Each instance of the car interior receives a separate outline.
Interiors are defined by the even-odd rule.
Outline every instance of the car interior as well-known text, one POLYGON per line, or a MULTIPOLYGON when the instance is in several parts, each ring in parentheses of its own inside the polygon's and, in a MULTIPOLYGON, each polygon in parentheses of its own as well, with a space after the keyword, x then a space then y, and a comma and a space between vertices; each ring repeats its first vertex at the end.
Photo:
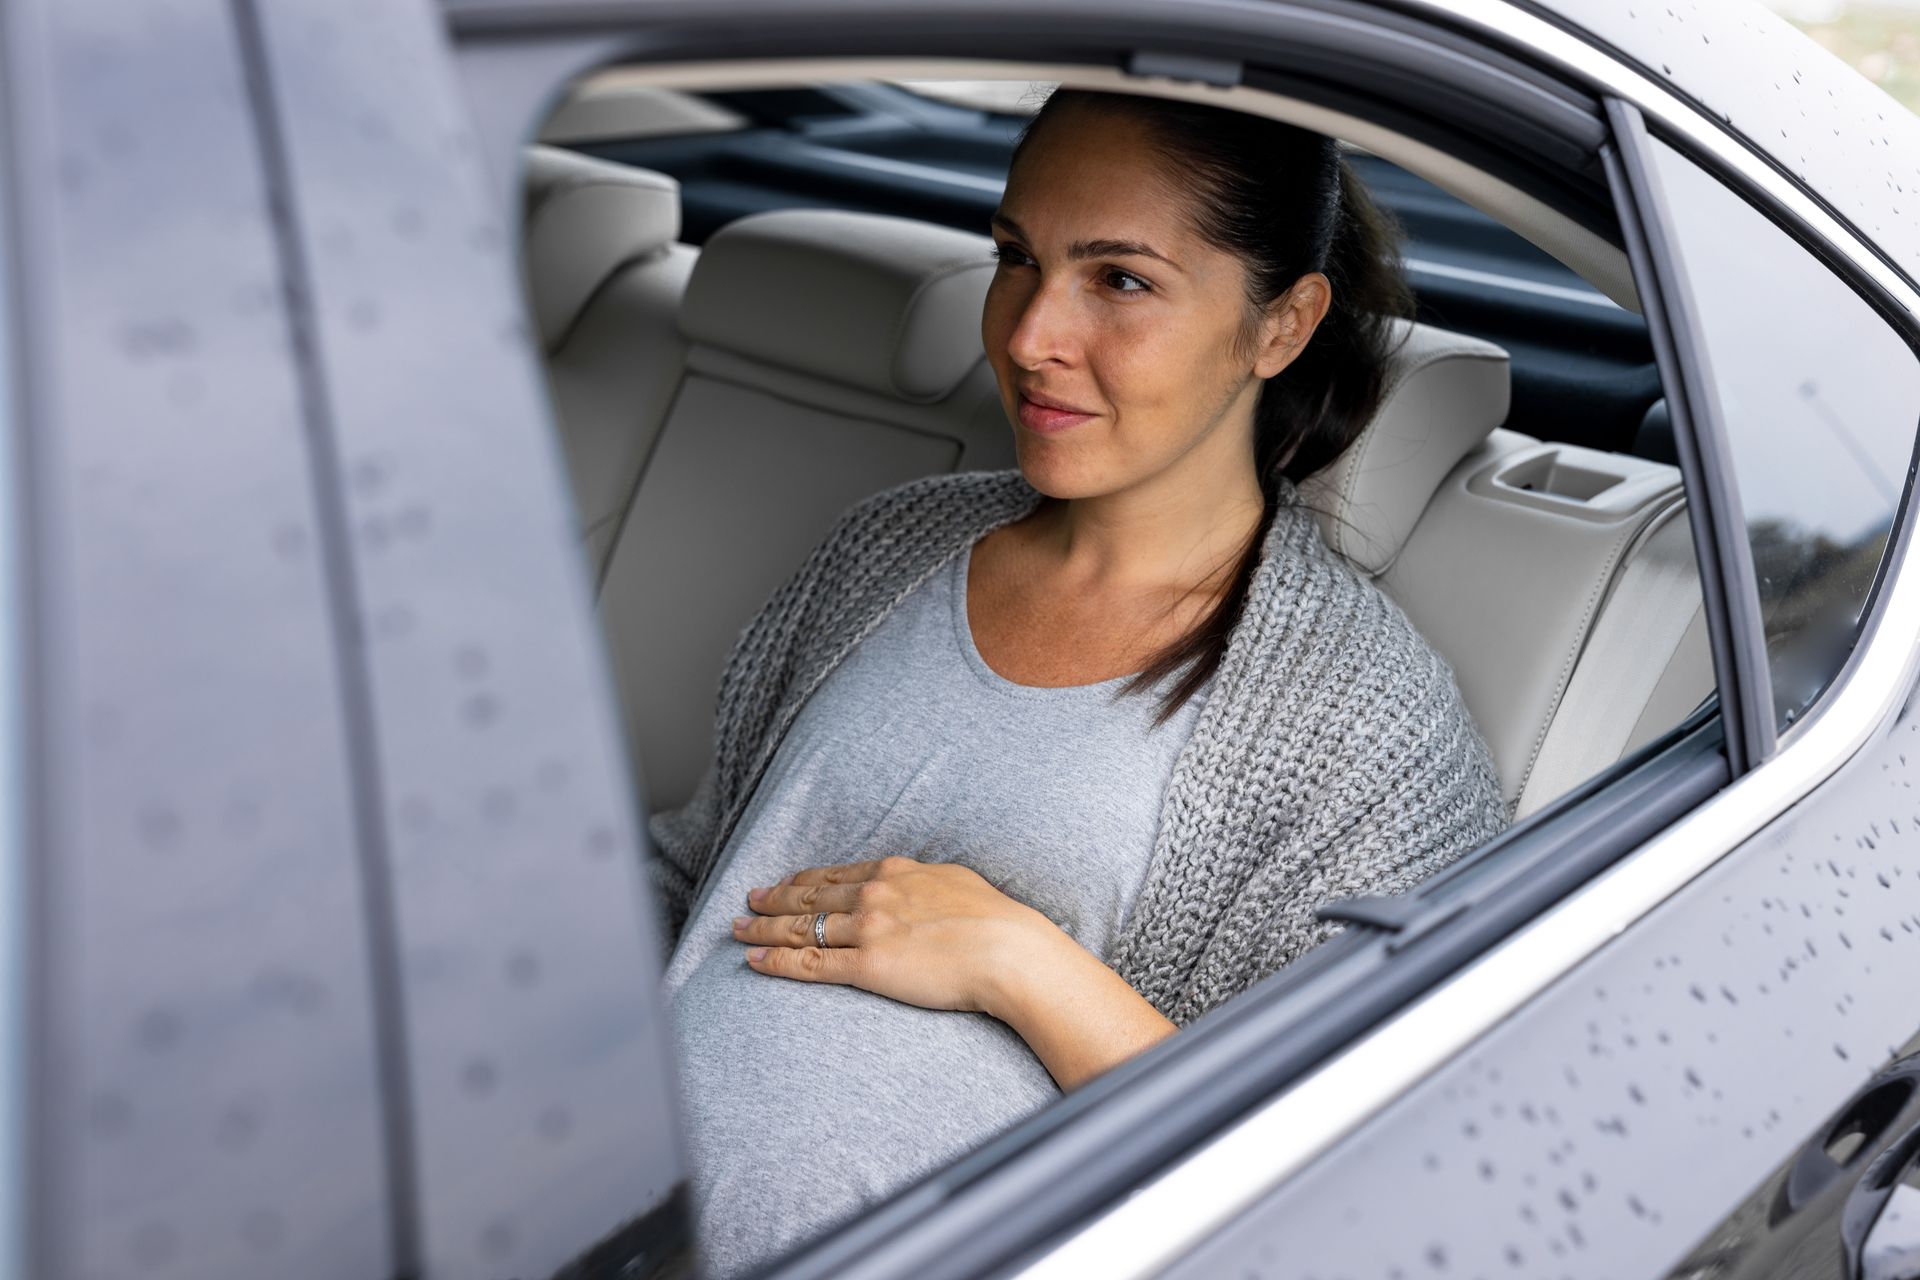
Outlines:
MULTIPOLYGON (((526 152, 522 262, 642 794, 650 810, 677 807, 691 792, 709 758, 715 687, 734 637, 847 506, 876 491, 931 472, 1012 467, 1012 441, 978 331, 992 266, 986 230, 1018 128, 1052 83, 1176 95, 1194 88, 1085 68, 978 66, 967 80, 861 80, 859 65, 713 82, 618 67, 576 81, 526 152)), ((1522 819, 1687 718, 1714 690, 1704 611, 1671 431, 1624 250, 1591 227, 1498 177, 1375 124, 1271 93, 1242 90, 1231 102, 1339 137, 1355 170, 1406 229, 1405 259, 1420 311, 1390 370, 1384 403, 1357 443, 1303 486, 1331 546, 1373 578, 1448 661, 1491 749, 1514 817, 1522 819)))

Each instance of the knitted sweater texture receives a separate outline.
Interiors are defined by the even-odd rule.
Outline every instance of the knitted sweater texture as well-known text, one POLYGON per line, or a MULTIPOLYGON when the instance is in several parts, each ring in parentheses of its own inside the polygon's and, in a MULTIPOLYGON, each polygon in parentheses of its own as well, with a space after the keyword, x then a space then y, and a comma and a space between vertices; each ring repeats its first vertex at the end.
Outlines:
MULTIPOLYGON (((1231 632, 1213 687, 1168 782, 1146 879, 1106 961, 1175 1025, 1184 1025, 1327 938, 1339 926, 1315 919, 1315 908, 1335 898, 1403 891, 1501 830, 1510 818, 1489 752, 1460 697, 1451 670, 1388 597, 1326 547, 1314 516, 1285 483, 1241 616, 1231 632)), ((883 491, 852 506, 742 632, 727 661, 718 690, 714 758, 685 806, 653 816, 654 877, 668 908, 669 937, 677 939, 697 894, 800 708, 847 654, 920 582, 988 532, 1032 513, 1044 499, 1017 470, 934 475, 883 491)))

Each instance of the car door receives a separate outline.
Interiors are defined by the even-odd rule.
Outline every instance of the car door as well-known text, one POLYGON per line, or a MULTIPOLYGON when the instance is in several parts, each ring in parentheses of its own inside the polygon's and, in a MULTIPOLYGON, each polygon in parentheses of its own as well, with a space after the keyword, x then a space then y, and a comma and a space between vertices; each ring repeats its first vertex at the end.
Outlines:
POLYGON ((26 548, 27 850, 29 1022, 8 1052, 28 1054, 33 1123, 20 1169, 21 1275, 599 1275, 690 1266, 669 1064, 657 1037, 655 911, 640 882, 633 806, 560 475, 526 352, 517 286, 432 9, 425 5, 29 3, 5 9, 11 295, 26 548))
MULTIPOLYGON (((672 1074, 659 1031, 655 922, 638 874, 639 830, 502 223, 512 175, 487 161, 527 104, 507 93, 469 109, 437 11, 424 3, 187 3, 138 11, 96 0, 33 0, 5 12, 30 548, 35 1031, 32 1274, 627 1274, 688 1264, 672 1074)), ((1854 1019, 1791 1107, 1750 1064, 1778 1056, 1781 1019, 1754 1018, 1753 957, 1775 963, 1775 910, 1847 906, 1878 945, 1897 948, 1899 892, 1868 893, 1881 862, 1812 853, 1856 834, 1886 858, 1901 842, 1850 825, 1903 788, 1905 656, 1873 642, 1762 776, 1687 820, 1472 968, 1485 911, 1401 920, 1415 958, 1451 948, 1458 979, 1364 1039, 1360 1033, 1436 982, 1432 969, 1316 1037, 1294 1034, 1284 991, 1084 1093, 1016 1145, 1015 1178, 978 1164, 794 1265, 804 1275, 871 1241, 866 1273, 973 1274, 1048 1253, 1085 1220, 1102 1255, 1060 1251, 1056 1271, 1090 1255, 1211 1275, 1228 1264, 1373 1273, 1483 1266, 1526 1274, 1546 1259, 1671 1260, 1743 1189, 1757 1151, 1790 1149, 1869 1066, 1878 1036, 1909 1014, 1883 980, 1832 1017, 1854 1019), (1637 1185, 1686 1134, 1636 1113, 1668 1051, 1657 1088, 1724 1139, 1694 1177, 1637 1185), (1272 1158, 1200 1186, 1246 1214, 1169 1194, 1277 1132, 1279 1160, 1327 1159, 1282 1184, 1272 1158), (1689 1018, 1687 1034, 1636 1022, 1625 995, 1648 987, 1689 1018), (1526 1011, 1483 1039, 1468 1011, 1477 995, 1526 1011), (1131 1185, 1147 1237, 1114 1232, 1103 1212, 1131 1185), (1475 1229, 1492 1207, 1537 1232, 1525 1241, 1475 1229), (1355 1070, 1413 1047, 1370 1091, 1355 1070)), ((1560 851, 1640 846, 1719 787, 1727 766, 1711 745, 1561 806, 1538 831, 1596 804, 1617 822, 1560 851)), ((528 91, 629 38, 586 25, 526 70, 528 91)), ((1910 636, 1910 580, 1883 588, 1868 627, 1910 636)))
MULTIPOLYGON (((1565 876, 1498 919, 1495 892, 1354 918, 1394 937, 1405 1008, 1362 1004, 1347 1023, 1268 1041, 1247 1029, 1256 1015, 1284 1024, 1284 996, 1243 1010, 1238 1051, 1199 1034, 1076 1098, 1041 1125, 792 1261, 785 1274, 976 1274, 1019 1265, 1047 1275, 1176 1273, 1388 1274, 1427 1271, 1630 1274, 1670 1265, 1748 1189, 1756 1163, 1788 1153, 1913 1030, 1889 961, 1854 960, 1855 927, 1815 938, 1804 925, 1823 909, 1857 913, 1881 946, 1899 947, 1915 924, 1896 855, 1818 858, 1813 851, 1857 835, 1860 850, 1893 850, 1920 814, 1853 832, 1854 814, 1886 807, 1909 780, 1900 737, 1911 676, 1912 605, 1879 566, 1899 527, 1916 418, 1908 402, 1912 289, 1796 189, 1769 178, 1683 100, 1568 52, 1566 32, 1514 18, 1528 41, 1505 47, 1619 101, 1591 120, 1567 119, 1561 148, 1589 145, 1607 160, 1626 221, 1640 228, 1639 283, 1661 318, 1663 382, 1676 391, 1698 545, 1708 550, 1724 738, 1697 732, 1559 807, 1526 833, 1565 876), (1669 181, 1733 185, 1786 242, 1750 259, 1806 268, 1797 314, 1840 317, 1851 350, 1812 349, 1742 368, 1728 308, 1763 306, 1706 265, 1730 213, 1690 225, 1681 214, 1716 208, 1711 184, 1674 210, 1634 175, 1659 145, 1685 149, 1669 181), (1847 480, 1822 498, 1853 521, 1827 539, 1840 554, 1793 552, 1781 517, 1817 519, 1793 482, 1818 479, 1774 447, 1813 425, 1832 442, 1847 480), (1664 139, 1643 143, 1633 129, 1641 107, 1656 111, 1664 139), (1835 410, 1845 389, 1886 394, 1835 410), (1873 906, 1847 904, 1870 872, 1873 906), (1833 1038, 1812 1051, 1785 1042, 1819 1033, 1833 1038)), ((643 39, 674 55, 915 48, 993 49, 989 16, 914 31, 872 20, 858 32, 795 12, 725 36, 668 6, 616 5, 543 17, 534 7, 461 5, 462 64, 497 174, 505 174, 537 99, 562 76, 643 39)), ((1062 5, 1031 18, 1065 57, 1074 33, 1147 73, 1227 83, 1246 69, 1222 55, 1217 14, 1092 13, 1062 5)), ((1273 21, 1354 23, 1343 56, 1368 69, 1417 43, 1398 17, 1299 5, 1273 21)), ((1496 98, 1491 86, 1465 91, 1467 50, 1429 32, 1419 72, 1456 90, 1430 106, 1462 121, 1496 98)), ((1581 108, 1518 74, 1493 86, 1544 117, 1581 108)), ((1898 1124, 1873 1140, 1898 1147, 1898 1124)))
MULTIPOLYGON (((1512 897, 1499 912, 1480 902, 1469 927, 1456 902, 1409 908, 1389 939, 1354 929, 1343 957, 1360 970, 1394 951, 1395 977, 1337 999, 1321 990, 1311 1034, 1300 1033, 1297 991, 1271 990, 1169 1044, 1166 1053, 1076 1094, 1039 1124, 996 1143, 965 1168, 945 1172, 791 1261, 785 1275, 986 1274, 1105 1208, 1235 1116, 1272 1094, 1415 990, 1434 981, 1432 966, 1456 965, 1551 898, 1685 812, 1723 782, 1728 761, 1713 737, 1718 721, 1695 723, 1681 744, 1614 789, 1577 795, 1527 847, 1539 870, 1530 897, 1512 897)), ((536 7, 474 5, 456 15, 461 61, 496 169, 512 174, 528 122, 561 78, 634 45, 679 57, 901 47, 915 38, 905 18, 883 32, 871 21, 834 23, 791 10, 717 31, 668 6, 611 5, 592 11, 544 12, 536 7)), ((1486 68, 1472 91, 1436 84, 1429 104, 1457 132, 1495 112, 1553 136, 1542 148, 1552 162, 1586 167, 1604 130, 1595 112, 1505 63, 1486 68)), ((1398 46, 1377 28, 1289 10, 1285 28, 1260 32, 1287 53, 1262 50, 1282 62, 1312 63, 1299 35, 1321 37, 1313 56, 1343 58, 1363 67, 1391 53, 1437 83, 1462 59, 1435 32, 1398 46)), ((1085 33, 1084 59, 1145 31, 1164 41, 1175 24, 1074 6, 1039 16, 1057 40, 1069 25, 1085 33)), ((1187 64, 1164 48, 1131 51, 1142 67, 1178 66, 1198 79, 1239 73, 1196 52, 1205 35, 1219 47, 1220 27, 1204 29, 1196 6, 1187 64)), ((992 31, 991 15, 956 13, 942 14, 944 40, 970 49, 1020 47, 1012 30, 992 31)), ((1203 16, 1238 35, 1244 13, 1209 12, 1203 16)), ((1184 1221, 1191 1230, 1222 1221, 1216 1204, 1184 1221)), ((1065 1264, 1064 1274, 1104 1274, 1117 1260, 1108 1255, 1090 1270, 1065 1264)), ((1141 1268, 1167 1259, 1145 1251, 1124 1262, 1141 1268)))
MULTIPOLYGON (((1799 221, 1799 236, 1741 252, 1777 272, 1766 281, 1841 343, 1741 359, 1738 319, 1769 315, 1752 285, 1710 271, 1712 249, 1743 243, 1725 230, 1740 220, 1706 188, 1677 212, 1639 195, 1662 249, 1642 254, 1642 296, 1671 294, 1664 381, 1689 395, 1684 435, 1699 518, 1694 534, 1719 563, 1714 616, 1729 730, 1723 758, 1733 772, 1762 776, 1642 847, 1635 857, 1382 1031, 1310 1076, 1191 1158, 1160 1168, 1138 1153, 1151 1118, 1125 1135, 1080 1110, 1005 1159, 1030 1159, 1024 1180, 983 1162, 923 1197, 917 1219, 895 1205, 792 1263, 790 1274, 971 1273, 1007 1260, 965 1228, 1032 1241, 1088 1212, 1089 1185, 1134 1159, 1136 1193, 1061 1246, 1041 1246, 1026 1259, 1037 1275, 1146 1274, 1172 1264, 1178 1273, 1412 1274, 1421 1269, 1628 1274, 1671 1262, 1741 1194, 1753 1147, 1717 1145, 1684 1180, 1669 1177, 1693 1132, 1730 1125, 1745 1143, 1781 1143, 1780 1126, 1809 1125, 1848 1093, 1866 1037, 1886 1031, 1885 1053, 1906 1036, 1904 1008, 1883 1003, 1819 1053, 1754 1040, 1827 1025, 1802 1011, 1854 977, 1852 931, 1781 953, 1771 918, 1742 932, 1718 914, 1784 910, 1785 898, 1732 891, 1737 877, 1793 874, 1765 855, 1778 820, 1812 825, 1863 802, 1844 783, 1876 763, 1905 787, 1903 754, 1881 755, 1897 730, 1884 719, 1912 678, 1900 643, 1855 652, 1860 625, 1908 627, 1889 593, 1867 610, 1902 499, 1915 434, 1907 305, 1890 295, 1869 254, 1789 192, 1773 195, 1761 220, 1799 221), (1818 1079, 1811 1096, 1780 1075, 1749 1074, 1731 1113, 1761 1107, 1736 1126, 1718 1108, 1734 1094, 1704 1073, 1710 1061, 1731 1077, 1757 1052, 1818 1079), (1680 940, 1715 926, 1725 959, 1711 984, 1673 976, 1701 958, 1680 940), (1547 1029, 1540 1040, 1476 1039, 1500 1016, 1522 1009, 1547 1029), (1581 988, 1574 976, 1606 961, 1626 977, 1581 988), (1242 1200, 1251 1184, 1291 1176, 1270 1200, 1242 1200), (1621 1074, 1652 1061, 1662 1088, 1621 1074), (1379 1196, 1379 1186, 1406 1187, 1419 1208, 1379 1196), (1619 1026, 1604 1023, 1584 1001, 1613 1003, 1619 1026), (1386 1099, 1394 1123, 1365 1124, 1386 1099), (1859 254, 1837 283, 1828 263, 1859 254), (1045 1164, 1057 1179, 1042 1189, 1032 1170, 1045 1164), (1822 440, 1799 457, 1779 445, 1822 440), (1606 1066, 1565 1061, 1571 1047, 1606 1066), (1061 1135, 1083 1119, 1077 1148, 1061 1135), (1689 227, 1678 213, 1713 212, 1689 227)), ((1431 941, 1468 922, 1483 901, 1444 919, 1375 915, 1374 924, 1431 941)), ((1676 168, 1673 180, 1736 181, 1723 146, 1704 175, 1676 168)), ((1672 137, 1697 147, 1690 105, 1667 106, 1672 137)), ((1821 907, 1845 909, 1846 893, 1790 901, 1802 922, 1821 907)), ((1631 115, 1607 113, 1615 163, 1626 150, 1631 115)), ((1876 937, 1891 944, 1918 922, 1875 916, 1876 937)), ((1889 862, 1881 908, 1904 904, 1889 862)), ((1874 1139, 1899 1149, 1899 1123, 1874 1139)), ((1686 785, 1717 786, 1704 769, 1686 785)), ((1835 1018, 1858 1004, 1835 996, 1835 1018)))
MULTIPOLYGON (((1276 1043, 1290 1012, 1282 993, 1229 1010, 1247 1020, 1214 1022, 1214 1039, 1194 1028, 1153 1065, 1165 1068, 1157 1077, 1123 1071, 1073 1096, 1038 1124, 1006 1137, 962 1168, 946 1171, 791 1261, 785 1275, 982 1275, 1112 1203, 1131 1181, 1151 1177, 1198 1139, 1268 1094, 1382 1009, 1406 998, 1409 987, 1386 981, 1362 999, 1328 1000, 1313 1035, 1295 1035, 1281 1050, 1276 1043)), ((459 55, 489 156, 499 173, 513 175, 529 124, 561 79, 632 46, 667 49, 679 60, 729 53, 900 46, 912 21, 895 14, 895 31, 877 32, 871 22, 833 22, 791 9, 730 25, 723 34, 667 6, 612 5, 593 11, 545 11, 535 6, 471 6, 455 16, 459 55)), ((1667 822, 1718 784, 1726 766, 1708 730, 1691 734, 1685 748, 1615 793, 1575 797, 1592 804, 1571 828, 1592 832, 1609 817, 1605 838, 1584 837, 1577 856, 1564 857, 1567 829, 1533 847, 1531 856, 1557 864, 1555 878, 1578 877, 1667 822)), ((1550 151, 1563 162, 1602 135, 1594 117, 1504 65, 1489 71, 1483 98, 1456 90, 1449 100, 1475 103, 1468 116, 1501 110, 1510 119, 1532 122, 1544 116, 1577 140, 1554 137, 1550 151)), ((1077 54, 1092 62, 1096 42, 1126 39, 1139 14, 1093 14, 1080 6, 1042 16, 1052 29, 1083 25, 1096 33, 1077 54)), ((1364 24, 1343 24, 1341 55, 1364 64, 1376 31, 1364 24)), ((947 13, 941 31, 965 30, 973 48, 989 40, 990 16, 947 13)), ((1421 955, 1461 957, 1485 941, 1457 931, 1421 955)), ((1424 44, 1402 55, 1426 70, 1445 63, 1445 50, 1424 44)), ((991 35, 1017 49, 1019 35, 1004 27, 991 35)), ((1475 921, 1500 929, 1498 914, 1482 911, 1475 921)), ((502 201, 517 199, 514 182, 502 179, 502 201)), ((1347 954, 1365 967, 1380 949, 1347 954)), ((1213 75, 1217 64, 1201 60, 1196 75, 1213 75)), ((1141 27, 1164 39, 1165 21, 1141 27)), ((1537 910, 1515 900, 1512 911, 1537 910)), ((1223 11, 1209 19, 1231 25, 1223 11)))
POLYGON ((1723 655, 1751 673, 1743 697, 1754 770, 1712 802, 1552 910, 1401 1019, 1339 1058, 1179 1172, 1149 1182, 1126 1207, 1036 1260, 1023 1275, 1144 1274, 1173 1257, 1167 1275, 1914 1275, 1916 1008, 1909 979, 1920 936, 1920 884, 1913 875, 1914 596, 1909 506, 1920 411, 1920 301, 1911 285, 1743 151, 1651 94, 1608 102, 1614 166, 1634 234, 1641 296, 1656 301, 1663 374, 1713 511, 1696 519, 1696 540, 1724 557, 1721 583, 1752 594, 1720 605, 1723 655), (1229 1223, 1185 1231, 1156 1210, 1193 1203, 1204 1171, 1218 1195, 1262 1165, 1274 1188, 1229 1223), (1290 1166, 1256 1146, 1261 1137, 1301 1153, 1290 1166), (1366 1082, 1384 1073, 1404 1087, 1376 1091, 1366 1082), (1460 1036, 1461 1019, 1479 1019, 1485 1034, 1460 1036))
MULTIPOLYGON (((1522 1007, 1611 939, 1619 910, 1635 921, 1764 823, 1764 805, 1751 799, 1669 827, 1738 774, 1772 761, 1816 772, 1834 759, 1815 736, 1778 755, 1760 595, 1734 480, 1705 400, 1687 426, 1689 485, 1698 496, 1695 541, 1714 550, 1716 661, 1727 698, 1716 718, 1557 808, 1516 842, 1538 840, 1530 894, 1502 898, 1505 887, 1469 872, 1424 903, 1351 915, 1379 932, 1348 939, 1394 953, 1392 971, 1339 1011, 1308 1004, 1318 1023, 1287 1005, 1335 963, 1213 1025, 1114 1076, 955 1173, 931 1181, 792 1261, 784 1274, 979 1274, 1030 1263, 1041 1275, 1142 1274, 1174 1264, 1200 1276, 1272 1260, 1306 1274, 1441 1269, 1463 1248, 1493 1247, 1489 1264, 1522 1269, 1582 1248, 1587 1235, 1578 1221, 1523 1242, 1461 1232, 1477 1182, 1506 1191, 1491 1157, 1462 1168, 1451 1158, 1483 1129, 1483 1118, 1456 1120, 1457 1132, 1429 1134, 1423 1174, 1446 1170, 1447 1195, 1418 1179, 1437 1237, 1411 1244, 1406 1217, 1333 1234, 1314 1224, 1367 1221, 1360 1209, 1328 1192, 1307 1211, 1271 1210, 1262 1196, 1323 1152, 1329 1160, 1281 1190, 1377 1186, 1369 1160, 1394 1147, 1366 1147, 1361 1122, 1402 1095, 1432 1106, 1427 1088, 1501 1015, 1522 1007), (1530 924, 1558 896, 1585 886, 1559 913, 1530 924), (1427 997, 1370 1036, 1371 1025, 1418 995, 1427 997), (1508 948, 1479 963, 1481 952, 1515 929, 1508 948), (1235 1050, 1220 1047, 1229 1024, 1242 1036, 1235 1050), (1607 868, 1636 849, 1631 868, 1607 868), (1452 973, 1461 985, 1430 990, 1452 973), (1256 1120, 1228 1125, 1251 1107, 1256 1120)), ((499 171, 510 173, 524 124, 556 79, 633 43, 682 57, 906 46, 913 32, 809 25, 796 10, 723 36, 666 6, 614 5, 543 19, 535 7, 461 5, 462 60, 479 112, 495 114, 487 145, 499 171)), ((1465 89, 1469 56, 1438 33, 1423 33, 1418 72, 1444 87, 1428 105, 1457 127, 1504 92, 1510 113, 1564 129, 1545 150, 1573 168, 1598 157, 1616 127, 1599 110, 1503 66, 1465 89)), ((1063 51, 1069 22, 1083 24, 1079 57, 1151 31, 1153 49, 1121 47, 1123 63, 1204 82, 1230 83, 1249 69, 1219 56, 1219 28, 1204 28, 1201 6, 1159 21, 1061 7, 1036 19, 1063 51)), ((1415 43, 1401 25, 1373 12, 1335 52, 1368 69, 1415 43)), ((1682 1224, 1652 1236, 1608 1235, 1600 1266, 1674 1245, 1682 1224)), ((991 48, 990 20, 978 14, 962 40, 944 26, 921 47, 991 48)), ((1663 372, 1670 387, 1713 386, 1668 351, 1663 372)), ((1663 1222, 1703 1224, 1698 1203, 1648 1209, 1663 1222)), ((1307 33, 1331 11, 1303 5, 1284 15, 1307 33)), ((1589 1177, 1553 1191, 1555 1205, 1578 1207, 1589 1177)), ((1644 1171, 1648 1148, 1622 1146, 1619 1169, 1644 1171)), ((1581 1119, 1623 1132, 1628 1120, 1611 1112, 1581 1119)), ((1564 1134, 1546 1161, 1567 1160, 1564 1134)), ((1665 277, 1654 268, 1642 286, 1655 291, 1665 277)), ((1518 1122, 1547 1113, 1528 1102, 1518 1122)), ((1482 1084, 1444 1086, 1479 1097, 1482 1084)), ((1707 1198, 1726 1187, 1703 1179, 1707 1198)), ((1554 1100, 1548 1124, 1568 1111, 1554 1100)))
POLYGON ((201 4, 144 16, 99 3, 8 6, 5 16, 13 397, 20 447, 10 455, 24 577, 22 698, 31 736, 22 783, 28 1021, 7 1052, 26 1056, 31 1122, 19 1178, 20 1275, 231 1274, 266 1266, 290 1275, 387 1274, 397 1269, 379 1004, 358 863, 355 762, 338 661, 338 614, 322 559, 323 505, 315 495, 263 168, 246 107, 246 79, 225 7, 201 4))

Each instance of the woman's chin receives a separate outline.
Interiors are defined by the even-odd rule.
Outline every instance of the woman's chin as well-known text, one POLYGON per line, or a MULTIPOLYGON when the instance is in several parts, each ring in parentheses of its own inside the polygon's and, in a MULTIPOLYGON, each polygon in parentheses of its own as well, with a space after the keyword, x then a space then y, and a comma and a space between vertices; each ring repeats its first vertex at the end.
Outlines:
POLYGON ((1025 433, 1016 433, 1016 455, 1019 468, 1029 485, 1043 494, 1056 499, 1069 499, 1100 495, 1115 487, 1103 468, 1089 464, 1088 459, 1072 457, 1074 451, 1061 448, 1044 439, 1032 439, 1025 433))

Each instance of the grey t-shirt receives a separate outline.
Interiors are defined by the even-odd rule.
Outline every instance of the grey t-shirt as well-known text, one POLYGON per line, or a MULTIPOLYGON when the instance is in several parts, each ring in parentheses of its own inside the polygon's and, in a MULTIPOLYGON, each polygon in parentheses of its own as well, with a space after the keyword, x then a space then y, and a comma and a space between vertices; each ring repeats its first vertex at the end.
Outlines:
POLYGON ((695 1204, 710 1273, 732 1277, 769 1260, 966 1152, 1059 1096, 1043 1064, 1008 1026, 984 1014, 924 1009, 852 987, 807 983, 754 972, 731 933, 731 917, 750 913, 745 894, 802 868, 899 854, 969 866, 1014 898, 1039 910, 1102 959, 1143 882, 1171 770, 1210 685, 1156 730, 1150 723, 1166 685, 1114 700, 1125 678, 1060 689, 1014 684, 988 667, 973 644, 965 604, 970 547, 922 583, 850 652, 799 713, 720 856, 665 972, 665 986, 676 1033, 695 1204))

